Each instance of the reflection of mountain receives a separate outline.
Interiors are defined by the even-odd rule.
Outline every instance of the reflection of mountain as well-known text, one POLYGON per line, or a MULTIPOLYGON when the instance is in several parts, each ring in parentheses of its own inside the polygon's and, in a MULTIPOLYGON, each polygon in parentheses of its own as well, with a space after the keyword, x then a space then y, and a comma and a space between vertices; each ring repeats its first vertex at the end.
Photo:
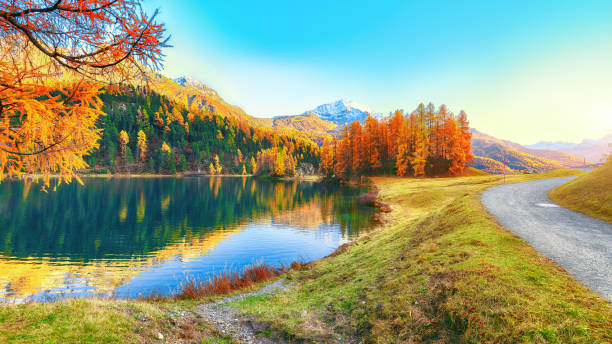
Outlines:
POLYGON ((339 189, 321 184, 261 180, 245 177, 232 178, 214 177, 187 177, 183 178, 141 178, 87 179, 85 188, 75 183, 61 186, 56 192, 43 193, 37 185, 32 186, 19 182, 0 183, 0 297, 10 294, 16 297, 24 297, 47 287, 59 284, 68 277, 91 278, 87 283, 97 292, 108 292, 125 283, 141 270, 164 262, 174 256, 180 256, 183 260, 197 257, 214 248, 228 236, 240 233, 243 225, 263 217, 277 219, 292 226, 311 228, 318 221, 339 223, 343 232, 354 233, 368 220, 367 216, 356 217, 344 212, 356 212, 353 196, 360 190, 354 189, 339 189))

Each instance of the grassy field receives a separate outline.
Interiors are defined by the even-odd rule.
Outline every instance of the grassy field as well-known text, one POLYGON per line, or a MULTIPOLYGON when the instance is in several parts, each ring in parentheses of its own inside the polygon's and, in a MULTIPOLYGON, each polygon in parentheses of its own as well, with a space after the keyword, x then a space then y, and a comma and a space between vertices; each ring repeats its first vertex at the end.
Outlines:
POLYGON ((35 303, 16 305, 4 305, 0 307, 0 343, 43 343, 47 344, 82 343, 175 343, 179 342, 200 343, 234 343, 231 339, 211 328, 207 323, 203 322, 190 311, 194 303, 169 300, 162 301, 134 301, 83 299, 73 299, 49 303, 35 303), (159 334, 163 336, 161 341, 159 334))
MULTIPOLYGON (((611 305, 591 292, 550 261, 536 253, 529 245, 496 225, 483 209, 478 199, 481 191, 502 181, 502 177, 489 175, 454 178, 418 179, 392 178, 373 178, 382 199, 393 208, 382 228, 339 250, 333 256, 307 265, 301 271, 293 271, 285 276, 296 286, 277 296, 255 296, 233 304, 260 321, 270 323, 274 332, 291 339, 303 339, 307 342, 372 342, 387 343, 410 342, 500 342, 603 343, 612 341, 611 305)), ((219 333, 194 314, 194 307, 207 300, 93 300, 85 299, 41 304, 7 305, 0 308, 0 343, 148 343, 155 342, 232 343, 231 339, 219 333)), ((513 182, 581 173, 573 169, 537 175, 508 176, 506 181, 513 182)))
MULTIPOLYGON (((277 296, 247 298, 233 305, 258 319, 274 324, 276 330, 291 338, 315 342, 336 342, 339 338, 346 342, 406 343, 417 342, 475 343, 488 342, 515 343, 519 342, 554 343, 612 343, 612 309, 609 303, 589 290, 548 259, 540 255, 526 243, 497 225, 481 206, 479 195, 485 188, 501 183, 503 176, 476 176, 459 178, 420 179, 373 178, 383 200, 392 206, 393 212, 388 216, 391 221, 384 228, 361 239, 351 246, 340 249, 337 254, 310 264, 303 270, 289 273, 288 278, 297 286, 277 296)), ((580 173, 576 171, 561 170, 538 175, 519 175, 507 177, 508 183, 580 173)))
POLYGON ((608 222, 612 223, 612 158, 609 158, 606 164, 549 192, 549 197, 557 203, 565 207, 608 222))

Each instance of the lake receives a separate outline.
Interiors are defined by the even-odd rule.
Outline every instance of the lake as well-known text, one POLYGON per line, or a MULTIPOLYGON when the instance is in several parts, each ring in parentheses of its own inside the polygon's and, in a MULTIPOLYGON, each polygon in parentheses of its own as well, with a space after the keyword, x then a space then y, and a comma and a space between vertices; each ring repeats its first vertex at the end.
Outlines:
POLYGON ((176 291, 187 278, 206 279, 225 270, 238 271, 245 266, 261 261, 277 266, 295 261, 310 261, 326 256, 361 232, 371 230, 375 208, 359 205, 356 198, 365 188, 335 186, 312 182, 266 180, 249 177, 196 177, 86 178, 83 186, 75 182, 59 186, 56 191, 43 192, 39 184, 20 181, 0 182, 0 299, 8 302, 43 301, 67 297, 93 296, 131 298, 153 294, 168 295, 176 291))

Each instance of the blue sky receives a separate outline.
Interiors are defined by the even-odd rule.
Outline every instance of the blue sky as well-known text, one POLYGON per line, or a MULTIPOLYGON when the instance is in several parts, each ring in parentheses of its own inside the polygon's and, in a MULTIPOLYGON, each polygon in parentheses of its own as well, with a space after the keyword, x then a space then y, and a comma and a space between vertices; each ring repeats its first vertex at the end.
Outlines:
POLYGON ((163 72, 170 77, 185 75, 196 77, 218 91, 228 102, 241 106, 251 115, 262 116, 297 114, 321 104, 342 98, 369 105, 377 112, 387 112, 399 108, 411 110, 420 102, 446 103, 455 113, 464 108, 473 126, 489 134, 527 144, 542 140, 579 141, 584 138, 598 138, 612 132, 612 1, 317 1, 232 1, 151 0, 146 2, 146 8, 161 8, 160 20, 165 23, 172 37, 163 72))

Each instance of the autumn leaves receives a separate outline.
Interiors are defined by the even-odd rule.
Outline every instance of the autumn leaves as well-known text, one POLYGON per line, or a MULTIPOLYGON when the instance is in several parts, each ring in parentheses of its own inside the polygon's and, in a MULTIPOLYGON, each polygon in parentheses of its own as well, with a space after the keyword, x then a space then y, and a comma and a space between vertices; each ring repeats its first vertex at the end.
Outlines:
POLYGON ((96 126, 97 118, 102 115, 102 102, 98 96, 103 85, 142 79, 145 75, 143 67, 156 67, 162 56, 161 49, 167 45, 163 26, 155 23, 142 12, 139 0, 64 0, 54 1, 32 0, 26 1, 0 0, 0 178, 36 172, 41 172, 47 185, 50 173, 58 173, 68 182, 76 171, 87 166, 83 158, 97 148, 101 132, 96 126))
POLYGON ((321 157, 320 172, 329 179, 336 178, 346 180, 364 175, 371 175, 381 173, 394 173, 400 176, 460 175, 468 162, 472 160, 469 126, 465 112, 461 111, 457 117, 443 105, 436 111, 432 103, 427 106, 420 104, 415 111, 408 115, 399 110, 389 119, 378 120, 370 116, 365 121, 364 127, 360 122, 354 121, 349 127, 345 127, 341 139, 327 139, 321 149, 321 157))

